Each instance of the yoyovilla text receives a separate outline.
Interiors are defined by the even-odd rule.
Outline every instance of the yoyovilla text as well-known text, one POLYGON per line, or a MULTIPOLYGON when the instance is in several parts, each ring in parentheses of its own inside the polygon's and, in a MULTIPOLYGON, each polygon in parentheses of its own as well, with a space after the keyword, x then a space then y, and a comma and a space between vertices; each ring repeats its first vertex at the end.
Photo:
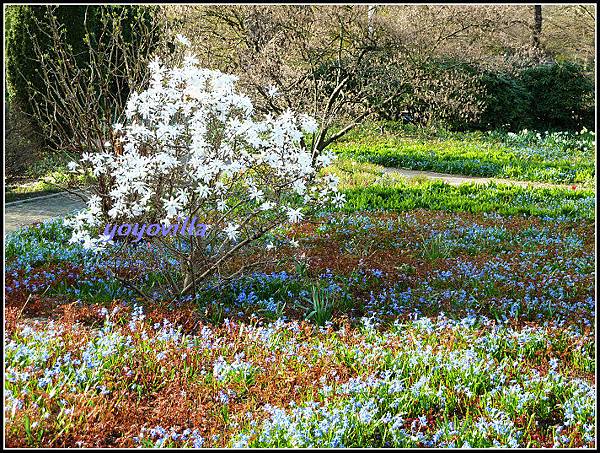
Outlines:
POLYGON ((202 223, 196 224, 197 219, 194 215, 190 222, 188 217, 177 223, 167 225, 155 223, 151 224, 141 223, 129 224, 131 223, 125 223, 118 225, 107 224, 104 230, 104 235, 108 240, 112 240, 116 236, 122 237, 131 236, 135 236, 134 242, 138 242, 142 239, 144 235, 149 236, 156 236, 160 235, 164 236, 175 235, 183 235, 204 237, 207 229, 207 225, 202 223))

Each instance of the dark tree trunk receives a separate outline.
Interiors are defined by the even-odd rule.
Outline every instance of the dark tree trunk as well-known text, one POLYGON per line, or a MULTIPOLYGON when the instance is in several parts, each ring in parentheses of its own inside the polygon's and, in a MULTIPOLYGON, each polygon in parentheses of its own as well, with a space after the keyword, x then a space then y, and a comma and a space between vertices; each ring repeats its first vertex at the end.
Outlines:
POLYGON ((542 5, 534 5, 534 23, 532 33, 532 46, 535 50, 540 48, 540 37, 542 30, 542 5))

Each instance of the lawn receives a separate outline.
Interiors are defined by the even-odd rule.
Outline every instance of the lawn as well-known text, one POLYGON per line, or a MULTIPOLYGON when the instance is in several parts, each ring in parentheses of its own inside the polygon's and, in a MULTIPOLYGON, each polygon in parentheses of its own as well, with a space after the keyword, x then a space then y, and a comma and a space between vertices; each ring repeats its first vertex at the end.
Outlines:
POLYGON ((110 248, 100 257, 69 241, 70 232, 59 220, 28 227, 6 238, 6 359, 6 436, 9 446, 250 447, 512 447, 595 446, 595 402, 594 191, 481 185, 449 186, 443 183, 387 177, 377 165, 341 160, 332 171, 339 175, 348 201, 343 210, 316 212, 297 225, 276 230, 246 253, 271 263, 229 281, 212 278, 192 297, 173 299, 166 296, 161 268, 177 264, 155 260, 153 246, 144 243, 118 252, 110 248), (125 277, 133 279, 146 298, 120 282, 125 277), (266 240, 277 246, 266 251, 266 240))
POLYGON ((386 166, 446 173, 573 185, 593 187, 595 179, 594 157, 595 153, 595 133, 585 130, 578 133, 554 132, 538 133, 525 130, 517 134, 496 132, 490 133, 473 132, 469 133, 440 132, 436 134, 422 133, 417 130, 408 130, 394 123, 367 124, 349 134, 341 141, 332 146, 333 150, 343 156, 386 166))

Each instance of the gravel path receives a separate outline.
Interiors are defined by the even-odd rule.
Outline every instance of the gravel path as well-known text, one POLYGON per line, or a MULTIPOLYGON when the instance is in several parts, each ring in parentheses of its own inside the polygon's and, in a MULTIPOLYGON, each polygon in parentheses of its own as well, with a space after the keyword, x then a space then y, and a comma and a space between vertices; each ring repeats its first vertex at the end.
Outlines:
POLYGON ((23 226, 33 224, 47 219, 64 216, 75 211, 83 208, 85 204, 80 198, 75 195, 64 192, 55 194, 18 201, 5 204, 4 211, 4 234, 12 232, 23 226))
POLYGON ((422 177, 429 179, 439 179, 451 185, 459 185, 465 183, 469 183, 486 184, 490 182, 513 185, 524 187, 532 186, 535 187, 550 187, 570 188, 570 185, 563 185, 539 182, 504 179, 484 177, 469 176, 453 174, 440 173, 427 171, 406 169, 390 167, 383 167, 384 174, 390 174, 402 176, 407 178, 422 177))
MULTIPOLYGON (((52 218, 64 216, 77 210, 82 209, 85 205, 81 199, 74 195, 65 192, 56 194, 9 203, 5 205, 4 233, 10 233, 23 226, 28 225, 52 218)), ((536 182, 468 176, 396 168, 384 167, 384 174, 393 174, 409 178, 422 177, 429 179, 439 179, 451 185, 459 185, 465 183, 475 183, 486 184, 493 181, 499 183, 516 185, 525 187, 529 186, 540 187, 570 187, 568 186, 536 182)))

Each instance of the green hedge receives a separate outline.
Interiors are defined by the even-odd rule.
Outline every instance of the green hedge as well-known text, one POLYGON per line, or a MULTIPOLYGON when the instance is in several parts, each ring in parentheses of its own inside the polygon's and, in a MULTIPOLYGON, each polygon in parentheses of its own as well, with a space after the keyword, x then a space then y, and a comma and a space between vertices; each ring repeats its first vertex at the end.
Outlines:
MULTIPOLYGON (((514 73, 485 70, 463 62, 432 61, 419 69, 432 79, 439 81, 430 88, 438 91, 443 88, 443 94, 432 104, 415 93, 419 90, 413 85, 420 83, 407 76, 403 77, 399 68, 396 78, 404 85, 405 94, 392 106, 388 106, 378 113, 380 119, 402 120, 401 112, 405 110, 412 112, 414 122, 422 118, 427 118, 445 127, 455 130, 481 129, 486 130, 502 129, 510 131, 519 131, 523 129, 579 131, 583 128, 594 129, 594 97, 595 91, 593 79, 578 65, 570 62, 537 65, 514 73), (472 108, 479 109, 479 115, 466 113, 472 108)), ((372 96, 375 101, 386 97, 388 92, 376 93, 372 96)))
POLYGON ((529 107, 531 127, 539 130, 556 129, 564 129, 579 130, 583 127, 594 129, 594 81, 586 76, 581 66, 568 62, 549 65, 541 65, 526 69, 520 73, 520 78, 531 99, 529 107))
MULTIPOLYGON (((17 105, 27 113, 33 113, 29 102, 30 86, 37 90, 41 90, 45 88, 34 53, 34 42, 38 43, 41 49, 50 56, 54 56, 50 38, 38 30, 36 21, 43 21, 47 11, 46 6, 15 5, 7 7, 5 36, 6 42, 6 65, 7 85, 10 102, 17 105)), ((87 6, 60 6, 54 12, 58 22, 64 26, 64 41, 78 57, 77 63, 81 65, 85 62, 86 52, 84 41, 85 31, 84 22, 87 6)), ((97 31, 98 25, 93 14, 88 20, 88 26, 90 30, 97 31)))
POLYGON ((486 71, 481 76, 481 82, 485 88, 483 101, 486 107, 481 116, 478 127, 484 129, 493 129, 520 130, 532 126, 530 119, 529 107, 532 101, 531 94, 520 80, 512 75, 499 72, 486 71))

